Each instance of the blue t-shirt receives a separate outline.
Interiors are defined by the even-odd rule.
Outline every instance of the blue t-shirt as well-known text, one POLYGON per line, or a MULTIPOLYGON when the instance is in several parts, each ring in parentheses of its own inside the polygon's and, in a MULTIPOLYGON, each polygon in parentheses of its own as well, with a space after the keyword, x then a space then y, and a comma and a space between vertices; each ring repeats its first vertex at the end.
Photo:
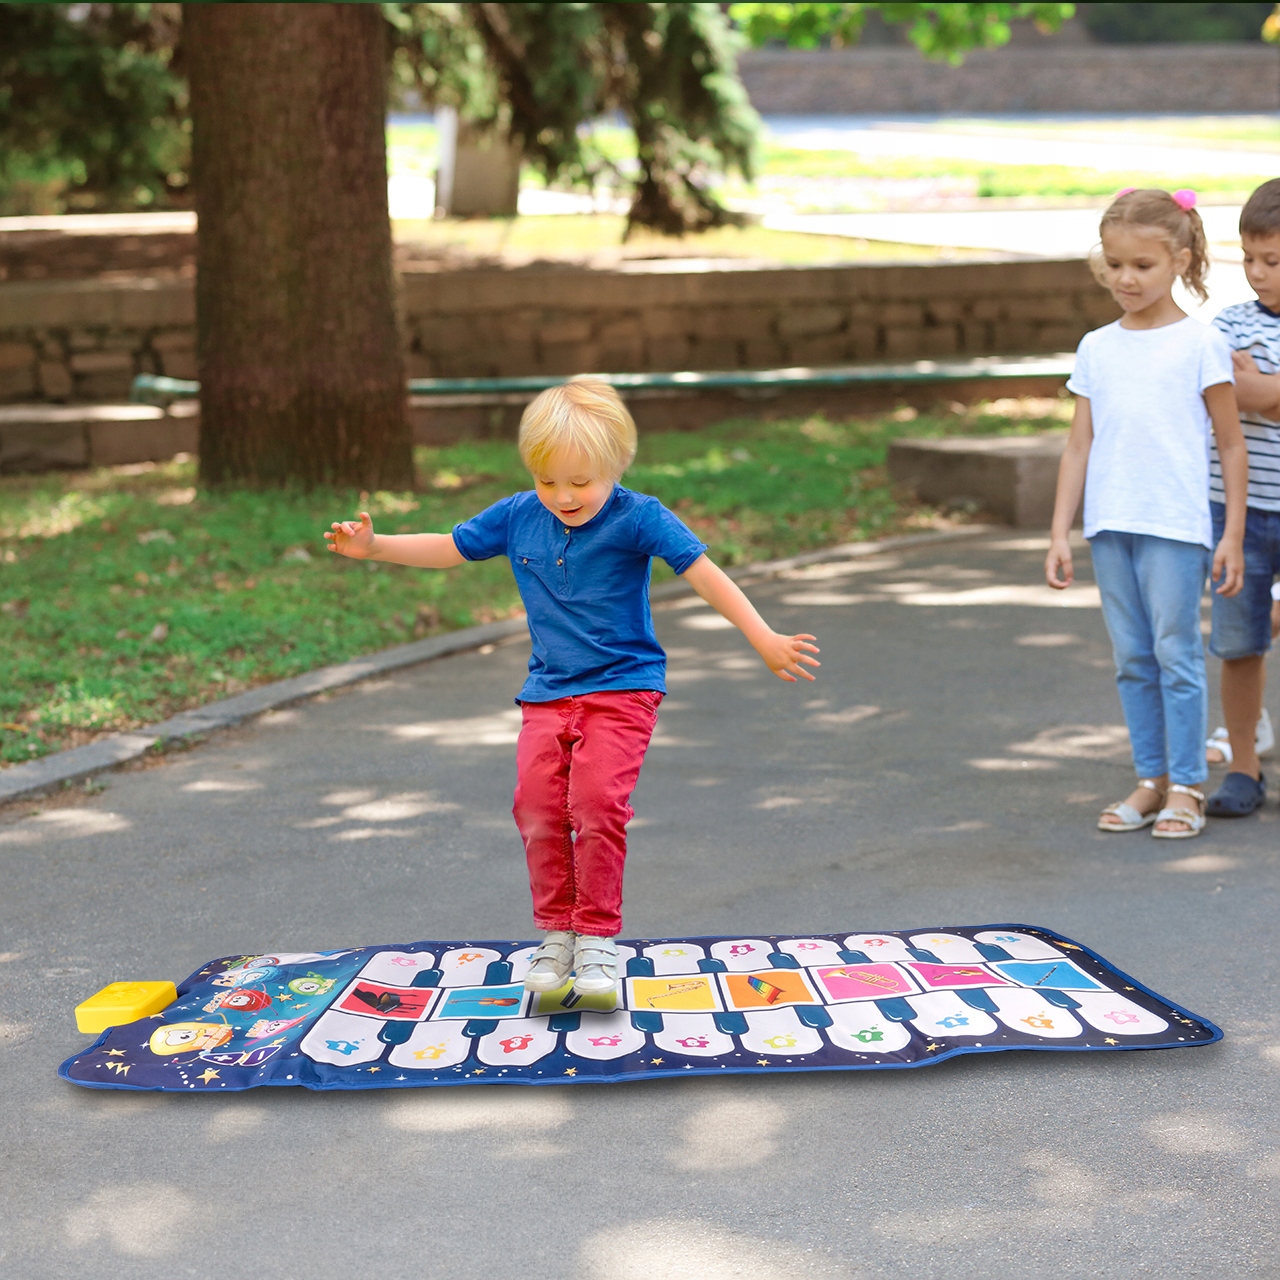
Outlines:
POLYGON ((600 511, 586 525, 567 527, 530 490, 510 496, 454 528, 451 535, 460 554, 469 561, 508 556, 528 618, 533 647, 528 676, 517 701, 545 702, 573 695, 610 690, 665 690, 665 653, 656 640, 649 605, 648 586, 652 557, 659 556, 680 575, 707 550, 692 531, 657 499, 616 486, 600 511))

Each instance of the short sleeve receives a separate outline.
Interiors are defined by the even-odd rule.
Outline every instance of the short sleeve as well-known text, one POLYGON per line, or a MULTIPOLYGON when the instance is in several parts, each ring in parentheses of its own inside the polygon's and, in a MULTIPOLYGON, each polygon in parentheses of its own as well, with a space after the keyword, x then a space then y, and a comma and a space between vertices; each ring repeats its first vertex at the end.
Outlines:
POLYGON ((1214 327, 1207 327, 1201 360, 1200 385, 1201 392, 1212 386, 1227 383, 1234 384, 1235 379, 1231 351, 1226 338, 1222 331, 1214 327))
POLYGON ((635 530, 637 548, 642 553, 663 559, 677 575, 682 574, 708 549, 687 526, 658 500, 651 497, 640 503, 636 515, 635 530))
POLYGON ((1086 398, 1091 398, 1089 371, 1089 352, 1091 333, 1082 338, 1077 349, 1074 369, 1066 384, 1066 389, 1074 395, 1086 398))
POLYGON ((1211 327, 1223 335, 1229 346, 1233 346, 1234 332, 1234 327, 1231 319, 1227 313, 1234 308, 1227 308, 1216 315, 1211 323, 1211 327))
POLYGON ((496 503, 468 520, 458 524, 452 530, 453 541, 458 551, 468 561, 484 560, 507 554, 509 528, 515 494, 496 503))

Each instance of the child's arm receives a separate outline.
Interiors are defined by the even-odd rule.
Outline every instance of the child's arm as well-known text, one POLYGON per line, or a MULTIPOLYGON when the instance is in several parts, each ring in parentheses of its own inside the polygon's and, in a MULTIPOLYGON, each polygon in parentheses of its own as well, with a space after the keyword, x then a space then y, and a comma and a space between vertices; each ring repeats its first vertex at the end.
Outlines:
POLYGON ((789 637, 775 632, 768 626, 739 587, 704 554, 685 571, 682 577, 704 600, 742 631, 770 669, 783 680, 794 682, 798 676, 812 681, 814 677, 804 666, 820 666, 819 661, 807 655, 820 652, 812 635, 803 634, 789 637))
POLYGON ((375 535, 369 513, 361 512, 358 521, 335 522, 324 535, 329 551, 357 559, 367 559, 425 568, 450 568, 464 563, 465 559, 457 549, 450 534, 375 535))
POLYGON ((1224 382, 1205 388, 1204 399, 1211 418, 1221 466, 1226 507, 1223 536, 1215 551, 1211 571, 1211 582, 1222 580, 1216 591, 1225 597, 1235 596, 1242 589, 1244 573, 1243 540, 1245 528, 1248 485, 1248 454, 1239 419, 1233 384, 1224 382))
POLYGON ((1064 589, 1073 583, 1074 573, 1070 541, 1070 530, 1083 495, 1093 433, 1090 400, 1077 395, 1072 425, 1059 469, 1049 551, 1046 558, 1044 570, 1048 584, 1055 589, 1064 589))
POLYGON ((1280 421, 1280 374, 1262 374, 1249 351, 1232 351, 1232 356, 1235 378, 1235 397, 1240 410, 1258 414, 1272 421, 1280 421))

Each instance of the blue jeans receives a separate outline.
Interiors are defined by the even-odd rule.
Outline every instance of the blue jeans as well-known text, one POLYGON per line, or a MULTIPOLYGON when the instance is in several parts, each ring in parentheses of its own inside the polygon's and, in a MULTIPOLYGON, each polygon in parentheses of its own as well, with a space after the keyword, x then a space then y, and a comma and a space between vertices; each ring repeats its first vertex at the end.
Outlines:
MULTIPOLYGON (((1228 660, 1265 654, 1272 646, 1270 618, 1272 605, 1271 588, 1274 577, 1280 573, 1280 513, 1247 507, 1244 542, 1245 583, 1237 596, 1225 598, 1215 592, 1212 597, 1212 630, 1209 647, 1214 656, 1228 660)), ((1221 541, 1225 523, 1225 508, 1222 503, 1210 502, 1215 542, 1221 541)))
POLYGON ((1135 766, 1140 777, 1159 777, 1167 772, 1172 782, 1195 786, 1207 778, 1204 743, 1207 731, 1207 676, 1200 627, 1200 603, 1211 559, 1209 550, 1199 545, 1146 535, 1101 531, 1091 541, 1092 559, 1104 617, 1113 645, 1118 690, 1130 736, 1135 766))

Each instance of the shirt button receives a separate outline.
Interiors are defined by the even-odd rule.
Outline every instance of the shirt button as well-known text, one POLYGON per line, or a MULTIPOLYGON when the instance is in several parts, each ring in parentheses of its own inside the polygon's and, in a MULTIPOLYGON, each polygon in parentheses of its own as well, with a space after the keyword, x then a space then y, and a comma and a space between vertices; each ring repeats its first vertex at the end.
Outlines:
POLYGON ((557 565, 563 565, 564 562, 562 558, 561 559, 557 559, 557 565))
POLYGON ((563 530, 564 534, 568 535, 572 531, 567 527, 566 526, 563 530))

